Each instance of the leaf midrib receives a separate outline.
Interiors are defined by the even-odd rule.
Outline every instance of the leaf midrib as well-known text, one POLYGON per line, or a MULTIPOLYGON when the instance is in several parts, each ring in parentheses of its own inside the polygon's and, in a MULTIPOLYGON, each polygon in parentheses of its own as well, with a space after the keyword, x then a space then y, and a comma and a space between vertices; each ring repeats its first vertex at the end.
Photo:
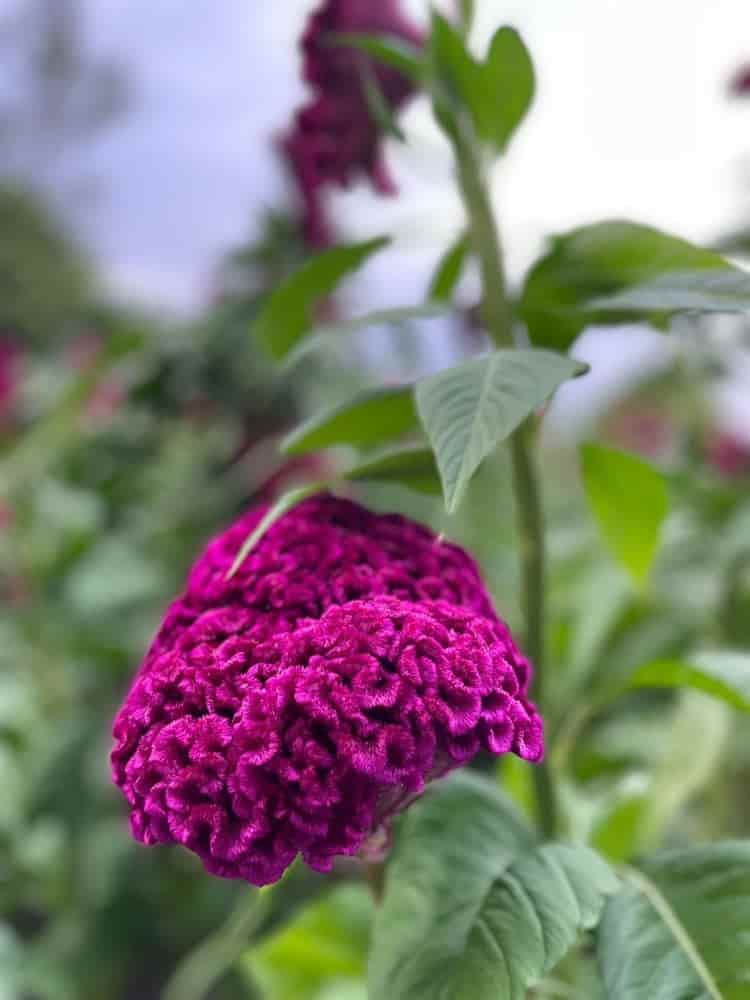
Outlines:
POLYGON ((710 970, 704 961, 697 946, 678 916, 656 884, 641 871, 629 867, 624 870, 626 876, 646 899, 667 928, 677 944, 688 958, 696 973, 712 1000, 725 1000, 710 970))

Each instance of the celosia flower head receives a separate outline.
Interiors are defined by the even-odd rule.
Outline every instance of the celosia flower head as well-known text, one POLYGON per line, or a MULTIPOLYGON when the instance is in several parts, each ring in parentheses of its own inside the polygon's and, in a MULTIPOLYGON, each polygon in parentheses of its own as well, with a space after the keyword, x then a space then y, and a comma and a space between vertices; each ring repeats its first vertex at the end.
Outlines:
POLYGON ((542 724, 527 696, 530 667, 492 610, 473 561, 457 547, 439 541, 424 528, 397 516, 377 516, 350 502, 323 495, 299 506, 270 529, 235 577, 227 581, 226 572, 258 513, 250 514, 211 543, 191 573, 185 594, 172 607, 115 722, 114 778, 129 800, 133 834, 145 844, 178 843, 196 852, 210 872, 260 885, 275 881, 299 854, 316 870, 329 871, 335 856, 356 854, 392 814, 422 792, 426 783, 471 759, 480 749, 538 760, 543 753, 542 724))
POLYGON ((365 74, 370 74, 390 108, 397 111, 415 92, 411 81, 391 67, 373 60, 352 48, 335 44, 336 34, 387 34, 417 46, 423 44, 423 36, 400 12, 398 0, 326 0, 312 16, 302 39, 303 75, 314 91, 310 100, 297 114, 292 129, 281 144, 303 199, 305 238, 310 245, 319 247, 329 245, 331 237, 323 205, 324 192, 331 187, 346 187, 360 174, 368 175, 378 192, 389 194, 395 190, 382 156, 381 130, 368 104, 365 74))

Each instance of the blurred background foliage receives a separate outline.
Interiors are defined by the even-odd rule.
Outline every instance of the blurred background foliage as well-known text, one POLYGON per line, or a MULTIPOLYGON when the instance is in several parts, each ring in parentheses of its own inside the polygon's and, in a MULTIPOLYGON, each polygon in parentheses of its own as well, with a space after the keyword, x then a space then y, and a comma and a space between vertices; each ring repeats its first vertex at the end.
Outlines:
MULTIPOLYGON (((295 219, 285 206, 267 215, 260 239, 230 250, 216 268, 216 294, 201 315, 181 323, 111 301, 92 262, 71 233, 91 179, 74 175, 68 153, 116 124, 132 98, 124 67, 90 59, 82 50, 74 0, 36 0, 0 22, 0 55, 17 66, 15 98, 0 98, 0 910, 0 997, 6 1000, 143 1000, 160 996, 176 967, 193 956, 188 985, 169 996, 267 997, 273 1000, 362 1000, 372 903, 350 867, 326 883, 294 872, 279 888, 259 893, 208 877, 187 851, 142 849, 129 836, 124 808, 108 777, 109 723, 161 614, 203 542, 247 504, 336 468, 337 455, 282 462, 274 450, 280 434, 322 402, 331 403, 387 370, 403 371, 426 358, 404 325, 377 342, 353 338, 349 347, 277 374, 247 333, 260 301, 307 253, 295 219), (251 926, 259 944, 248 948, 251 926)), ((635 691, 611 705, 602 695, 644 663, 679 658, 704 645, 750 649, 750 443, 724 429, 707 399, 732 350, 747 347, 748 331, 739 320, 720 328, 681 319, 688 327, 675 363, 610 400, 590 434, 655 461, 668 477, 672 508, 655 572, 647 589, 636 587, 603 548, 583 499, 575 451, 551 432, 544 437, 551 585, 550 744, 561 773, 572 835, 590 839, 612 858, 625 860, 654 846, 750 835, 750 734, 730 708, 695 692, 635 691)), ((474 480, 462 513, 447 519, 438 499, 391 486, 359 488, 357 495, 375 507, 407 512, 466 545, 480 559, 503 616, 518 622, 514 528, 506 457, 500 453, 474 480)), ((523 809, 529 806, 527 766, 509 759, 496 778, 523 809)), ((466 315, 456 315, 449 332, 456 357, 482 349, 466 315)))

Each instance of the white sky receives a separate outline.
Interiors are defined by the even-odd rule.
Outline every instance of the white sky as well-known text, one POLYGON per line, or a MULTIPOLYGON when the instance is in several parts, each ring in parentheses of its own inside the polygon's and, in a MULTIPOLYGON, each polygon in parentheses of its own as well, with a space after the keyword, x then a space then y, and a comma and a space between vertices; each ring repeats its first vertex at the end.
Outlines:
MULTIPOLYGON (((726 98, 726 79, 750 54, 750 2, 740 0, 479 0, 477 41, 499 23, 512 23, 522 31, 536 63, 539 88, 534 108, 497 175, 497 194, 512 275, 519 276, 548 233, 600 217, 625 216, 701 240, 739 221, 742 200, 750 211, 750 182, 743 192, 741 158, 750 156, 750 102, 732 102, 726 98)), ((210 289, 210 271, 222 250, 247 236, 259 208, 282 198, 283 179, 269 140, 286 122, 302 95, 294 45, 305 17, 314 4, 307 0, 190 0, 88 0, 95 44, 123 54, 132 64, 138 92, 137 112, 91 158, 108 187, 89 228, 114 286, 133 296, 185 309, 201 304, 210 289)), ((361 280, 358 297, 408 301, 423 282, 432 262, 461 222, 460 210, 453 197, 447 154, 424 109, 414 105, 406 119, 410 147, 393 149, 392 158, 402 183, 402 198, 383 201, 364 189, 333 199, 344 230, 355 236, 395 228, 400 236, 396 251, 361 280)), ((408 2, 417 14, 427 9, 425 0, 408 2)))

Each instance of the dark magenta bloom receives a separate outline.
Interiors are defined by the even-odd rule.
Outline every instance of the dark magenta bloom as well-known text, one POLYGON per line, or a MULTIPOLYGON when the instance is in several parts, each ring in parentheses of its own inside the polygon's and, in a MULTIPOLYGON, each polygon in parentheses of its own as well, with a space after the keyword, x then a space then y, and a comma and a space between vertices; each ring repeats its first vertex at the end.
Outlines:
POLYGON ((350 48, 334 44, 336 34, 387 34, 416 46, 422 46, 425 37, 400 13, 398 0, 326 0, 312 16, 302 39, 303 75, 314 91, 310 100, 297 114, 292 128, 281 144, 303 200, 305 238, 311 246, 324 247, 330 244, 331 236, 323 205, 324 192, 331 187, 346 187, 361 174, 368 175, 378 192, 389 194, 395 190, 382 156, 380 128, 369 107, 365 86, 366 74, 370 74, 390 108, 396 112, 414 94, 414 85, 403 74, 350 48))
POLYGON ((133 834, 145 844, 178 843, 196 852, 209 872, 261 885, 276 881, 299 854, 316 870, 329 871, 335 856, 357 854, 394 813, 422 792, 427 782, 470 760, 480 749, 538 760, 543 754, 542 722, 527 696, 531 670, 504 624, 495 616, 472 560, 457 547, 439 541, 426 529, 396 515, 377 516, 350 502, 323 495, 303 503, 271 528, 232 581, 224 580, 236 552, 261 512, 252 512, 211 543, 190 574, 186 592, 171 609, 116 720, 112 775, 130 803, 133 834))

